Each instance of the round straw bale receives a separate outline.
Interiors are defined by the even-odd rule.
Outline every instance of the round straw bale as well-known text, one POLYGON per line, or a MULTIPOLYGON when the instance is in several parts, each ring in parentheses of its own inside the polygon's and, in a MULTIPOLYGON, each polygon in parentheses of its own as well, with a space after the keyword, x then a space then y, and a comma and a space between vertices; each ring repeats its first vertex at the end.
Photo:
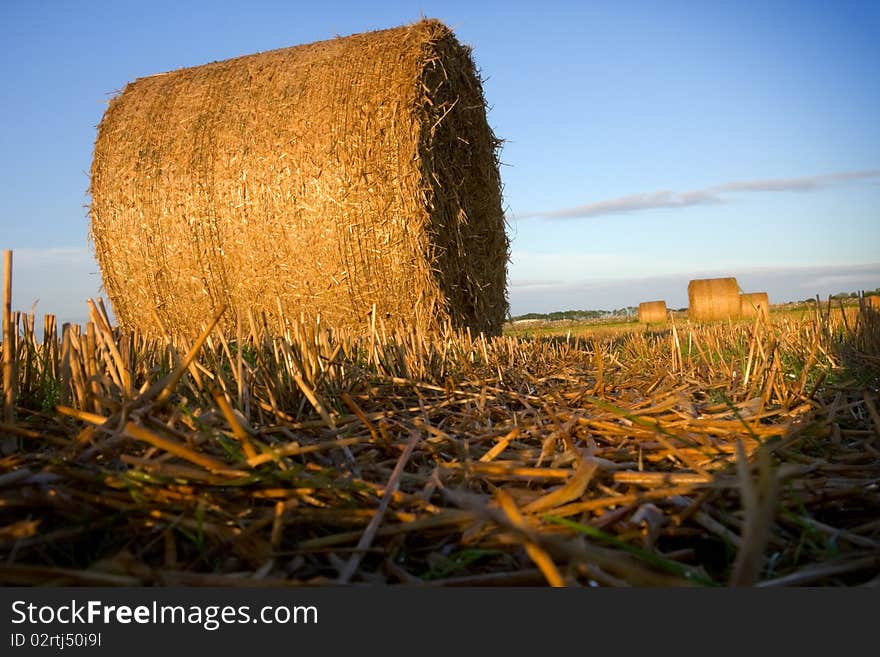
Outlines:
POLYGON ((880 295, 871 295, 865 297, 866 306, 877 309, 880 309, 880 295))
POLYGON ((740 295, 740 313, 743 318, 755 318, 759 313, 763 314, 764 318, 769 318, 769 298, 767 292, 759 292, 755 293, 745 293, 740 295))
POLYGON ((642 323, 658 323, 667 321, 667 309, 665 300, 641 302, 638 308, 638 321, 642 323))
POLYGON ((446 323, 490 334, 499 334, 507 312, 506 275, 509 247, 502 208, 497 152, 498 143, 487 122, 482 86, 468 49, 439 21, 425 20, 412 25, 252 55, 137 79, 112 100, 98 128, 91 174, 91 234, 107 293, 122 327, 152 334, 196 333, 222 304, 232 309, 224 317, 227 330, 248 314, 274 322, 287 317, 363 331, 374 316, 387 327, 404 325, 431 330, 446 323))
POLYGON ((698 321, 737 318, 740 313, 740 304, 739 287, 735 278, 700 279, 691 280, 688 286, 689 308, 689 318, 698 321))

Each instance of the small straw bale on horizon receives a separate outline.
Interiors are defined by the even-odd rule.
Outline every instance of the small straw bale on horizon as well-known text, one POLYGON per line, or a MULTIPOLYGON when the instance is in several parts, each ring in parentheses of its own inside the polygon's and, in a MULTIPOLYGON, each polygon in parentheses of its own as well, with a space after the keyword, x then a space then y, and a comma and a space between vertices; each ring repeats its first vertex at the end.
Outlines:
POLYGON ((667 320, 667 307, 664 299, 655 301, 641 302, 638 308, 638 321, 641 323, 665 323, 667 320))
POLYGON ((696 279, 690 281, 688 287, 689 308, 688 315, 691 320, 700 321, 707 321, 729 319, 734 319, 740 316, 741 308, 739 286, 735 277, 724 277, 726 278, 696 279))
POLYGON ((764 318, 769 318, 770 306, 768 293, 764 292, 757 292, 753 293, 744 293, 740 295, 740 300, 741 304, 740 313, 743 318, 755 318, 759 313, 763 313, 764 318))

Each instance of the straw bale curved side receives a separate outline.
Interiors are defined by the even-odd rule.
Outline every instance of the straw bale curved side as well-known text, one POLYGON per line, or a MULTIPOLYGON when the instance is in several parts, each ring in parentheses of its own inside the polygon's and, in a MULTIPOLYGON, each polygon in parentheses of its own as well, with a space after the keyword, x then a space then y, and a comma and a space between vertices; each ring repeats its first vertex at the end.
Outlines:
POLYGON ((880 309, 880 295, 871 295, 865 297, 866 305, 871 308, 880 309))
POLYGON ((763 314, 764 318, 769 318, 769 295, 765 292, 757 292, 755 293, 745 293, 740 295, 741 307, 740 312, 742 317, 747 318, 755 318, 759 313, 763 314))
POLYGON ((701 321, 736 318, 740 315, 740 302, 739 287, 735 277, 727 278, 701 279, 690 280, 688 287, 689 307, 689 319, 701 321))
POLYGON ((386 326, 405 325, 432 329, 447 322, 491 334, 499 333, 507 312, 506 271, 509 249, 502 208, 497 156, 498 143, 487 122, 482 86, 469 52, 441 22, 428 20, 407 26, 257 54, 138 79, 112 100, 99 126, 91 174, 91 233, 107 292, 121 325, 154 334, 195 333, 220 305, 227 305, 226 329, 250 315, 277 323, 280 315, 358 331, 369 325, 373 309, 386 326))
POLYGON ((667 320, 667 308, 665 300, 659 300, 640 303, 638 309, 638 321, 642 323, 665 323, 667 320))

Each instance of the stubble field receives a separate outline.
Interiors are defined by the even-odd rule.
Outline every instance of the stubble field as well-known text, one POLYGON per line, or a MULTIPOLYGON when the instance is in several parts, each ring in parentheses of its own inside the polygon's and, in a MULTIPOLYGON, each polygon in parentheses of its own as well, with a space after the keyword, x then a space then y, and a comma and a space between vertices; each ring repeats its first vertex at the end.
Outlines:
POLYGON ((669 326, 536 327, 492 339, 452 332, 443 336, 387 332, 374 320, 366 337, 335 333, 288 318, 251 318, 233 339, 218 332, 209 317, 199 341, 173 344, 120 333, 98 303, 86 328, 52 326, 36 337, 29 318, 18 315, 13 416, 0 424, 0 584, 289 586, 326 584, 652 586, 807 585, 834 586, 875 583, 880 561, 880 398, 880 314, 863 305, 842 310, 831 305, 744 322, 693 325, 679 315, 669 326))

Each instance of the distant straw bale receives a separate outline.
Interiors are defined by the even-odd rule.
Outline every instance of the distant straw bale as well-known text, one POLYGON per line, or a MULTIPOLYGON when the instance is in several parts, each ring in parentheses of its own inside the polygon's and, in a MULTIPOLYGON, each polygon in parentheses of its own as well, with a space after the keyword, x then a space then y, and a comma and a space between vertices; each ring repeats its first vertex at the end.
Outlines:
POLYGON ((689 318, 698 321, 705 321, 722 319, 737 318, 740 314, 741 306, 738 282, 734 277, 728 278, 702 279, 691 280, 688 286, 689 308, 689 318))
POLYGON ((496 139, 487 122, 482 86, 469 51, 442 22, 425 20, 412 25, 257 54, 138 79, 112 100, 99 126, 91 174, 91 234, 106 289, 121 326, 155 334, 194 334, 221 304, 231 307, 225 318, 227 330, 250 313, 258 320, 303 319, 363 331, 374 314, 387 327, 404 324, 431 330, 445 323, 497 335, 507 314, 506 272, 509 250, 502 208, 496 139))
POLYGON ((880 309, 880 295, 871 295, 865 297, 865 301, 867 306, 875 309, 880 309))
POLYGON ((659 323, 667 321, 667 308, 665 300, 641 302, 638 308, 638 321, 642 323, 659 323))
POLYGON ((765 318, 769 318, 769 298, 767 292, 758 292, 756 293, 745 293, 740 295, 740 312, 742 317, 747 318, 753 318, 757 316, 760 311, 765 318))

